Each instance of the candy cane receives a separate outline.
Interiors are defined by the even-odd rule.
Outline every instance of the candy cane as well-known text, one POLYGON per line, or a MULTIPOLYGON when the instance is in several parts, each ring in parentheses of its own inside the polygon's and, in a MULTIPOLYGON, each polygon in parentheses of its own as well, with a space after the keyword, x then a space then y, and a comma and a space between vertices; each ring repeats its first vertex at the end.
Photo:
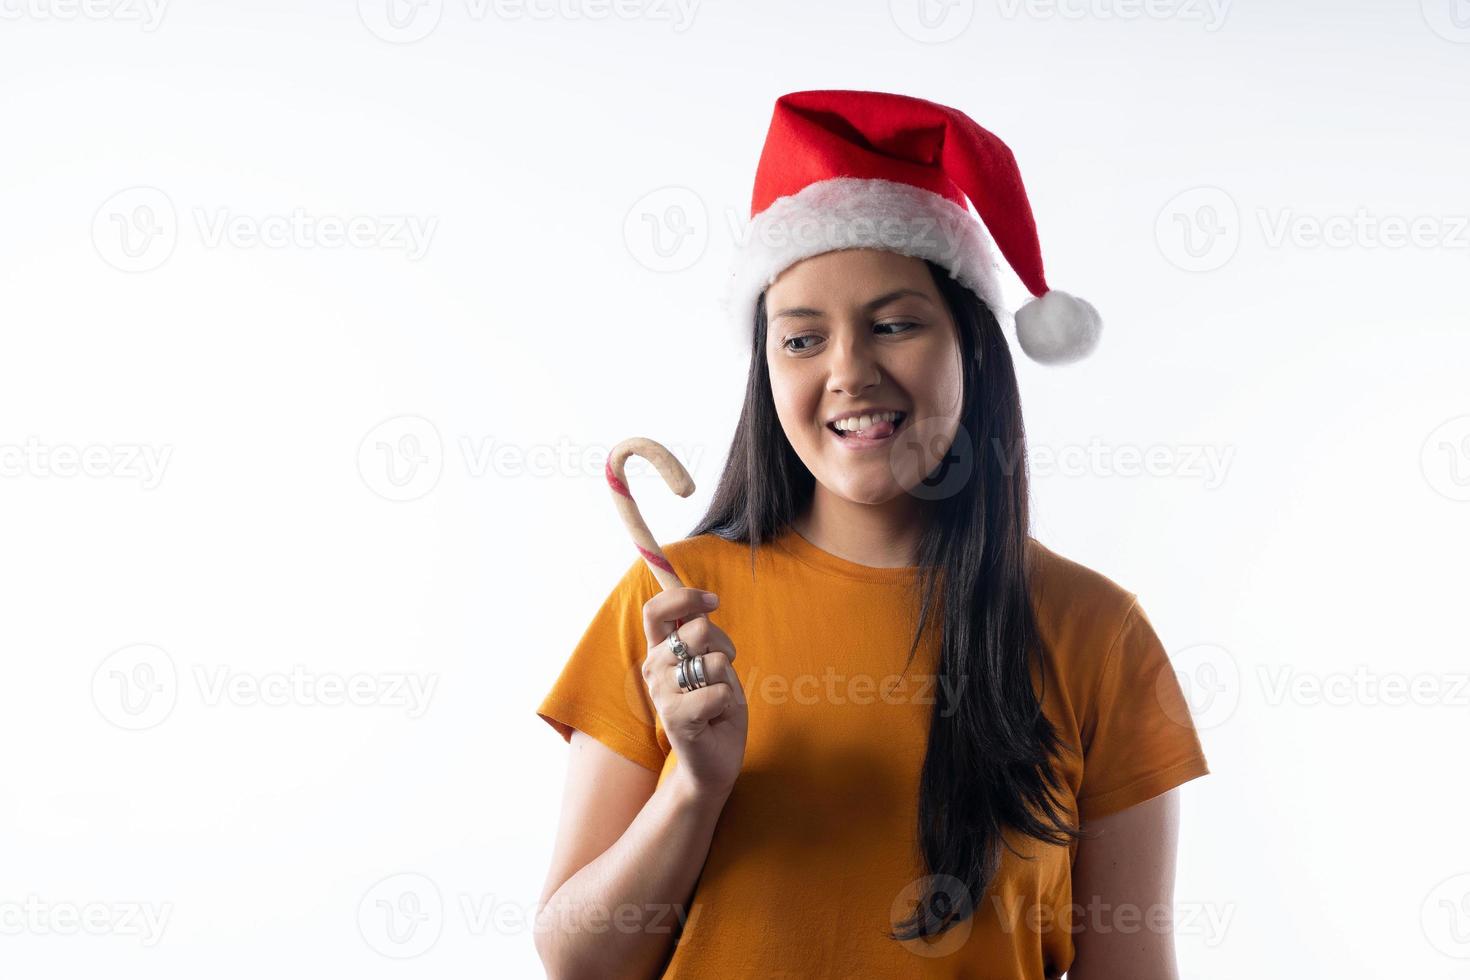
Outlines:
POLYGON ((695 489, 693 481, 684 467, 671 452, 655 441, 640 437, 625 439, 613 448, 605 466, 605 477, 613 492, 614 502, 636 546, 663 590, 684 587, 641 515, 625 481, 624 467, 628 456, 637 455, 649 460, 656 468, 670 489, 682 497, 688 497, 695 489))

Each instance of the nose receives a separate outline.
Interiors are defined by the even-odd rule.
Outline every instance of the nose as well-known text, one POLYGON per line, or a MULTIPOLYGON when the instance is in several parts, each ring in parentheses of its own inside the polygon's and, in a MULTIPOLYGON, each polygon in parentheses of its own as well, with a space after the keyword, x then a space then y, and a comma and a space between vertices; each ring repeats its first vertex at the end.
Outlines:
POLYGON ((881 370, 875 353, 868 339, 856 331, 836 331, 831 343, 828 368, 829 376, 827 385, 829 392, 855 395, 881 382, 881 370))

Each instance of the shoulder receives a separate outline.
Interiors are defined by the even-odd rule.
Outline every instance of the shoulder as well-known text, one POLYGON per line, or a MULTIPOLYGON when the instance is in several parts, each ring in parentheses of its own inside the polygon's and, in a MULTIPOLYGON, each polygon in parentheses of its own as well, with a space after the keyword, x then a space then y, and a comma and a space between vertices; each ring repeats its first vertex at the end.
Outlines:
MULTIPOLYGON (((751 581, 749 543, 730 541, 710 533, 668 542, 660 542, 659 547, 683 585, 721 593, 729 586, 737 588, 751 581)), ((663 589, 643 555, 634 553, 604 602, 604 606, 615 606, 628 616, 663 589)), ((763 560, 767 560, 766 551, 762 549, 763 560)))
POLYGON ((712 533, 705 533, 660 545, 681 581, 688 585, 718 591, 719 583, 728 580, 731 573, 745 569, 749 575, 751 555, 749 542, 728 540, 712 533))
POLYGON ((1132 620, 1142 616, 1137 595, 1101 572, 1061 555, 1032 538, 1028 540, 1031 560, 1032 603, 1036 611, 1038 631, 1056 667, 1085 687, 1095 682, 1116 642, 1132 620))
POLYGON ((1041 617, 1050 620, 1075 617, 1081 614, 1089 616, 1120 621, 1137 601, 1137 595, 1103 573, 1057 553, 1033 538, 1028 538, 1032 568, 1033 600, 1041 617))

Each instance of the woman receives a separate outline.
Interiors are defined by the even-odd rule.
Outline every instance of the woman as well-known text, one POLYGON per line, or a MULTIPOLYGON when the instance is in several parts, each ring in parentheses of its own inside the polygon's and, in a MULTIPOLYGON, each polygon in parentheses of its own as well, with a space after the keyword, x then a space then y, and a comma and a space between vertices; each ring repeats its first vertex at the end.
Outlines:
POLYGON ((1077 357, 1097 340, 1092 308, 1049 290, 1016 241, 1031 219, 972 181, 1005 175, 1003 144, 951 109, 897 95, 819 92, 782 97, 763 158, 776 185, 800 170, 795 193, 756 192, 754 231, 736 274, 735 310, 751 312, 751 362, 743 412, 712 507, 688 537, 664 548, 686 589, 662 592, 640 558, 612 591, 537 713, 573 744, 560 832, 537 923, 537 945, 551 977, 957 977, 1175 978, 1170 920, 1179 784, 1209 771, 1165 651, 1132 594, 1029 537, 1024 439, 1015 369, 995 312, 1000 303, 973 220, 914 176, 925 165, 956 175, 1017 272, 1049 303, 1016 316, 1022 349, 1049 364, 1077 357), (863 240, 856 219, 897 215, 926 234, 863 240), (815 232, 796 248, 766 236, 777 219, 815 232), (936 152, 970 140, 969 161, 936 152), (804 148, 833 169, 798 167, 804 148), (747 307, 741 283, 760 288, 747 307))

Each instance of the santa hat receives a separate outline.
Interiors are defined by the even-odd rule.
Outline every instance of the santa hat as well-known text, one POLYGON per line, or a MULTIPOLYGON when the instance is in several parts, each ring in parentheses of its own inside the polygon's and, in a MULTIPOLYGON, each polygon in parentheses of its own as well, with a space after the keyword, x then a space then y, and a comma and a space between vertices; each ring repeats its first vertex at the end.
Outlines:
POLYGON ((933 261, 978 295, 1003 324, 1007 313, 1000 291, 992 241, 1034 298, 1014 313, 1017 339, 1024 352, 1039 363, 1058 364, 1078 360, 1096 348, 1102 320, 1091 303, 1047 286, 1030 204, 1010 148, 962 112, 920 98, 868 91, 820 90, 791 93, 778 98, 756 173, 749 225, 735 257, 724 304, 747 337, 754 324, 756 299, 787 268, 802 259, 843 248, 878 248, 933 261), (984 223, 976 221, 967 207, 967 197, 984 223))

